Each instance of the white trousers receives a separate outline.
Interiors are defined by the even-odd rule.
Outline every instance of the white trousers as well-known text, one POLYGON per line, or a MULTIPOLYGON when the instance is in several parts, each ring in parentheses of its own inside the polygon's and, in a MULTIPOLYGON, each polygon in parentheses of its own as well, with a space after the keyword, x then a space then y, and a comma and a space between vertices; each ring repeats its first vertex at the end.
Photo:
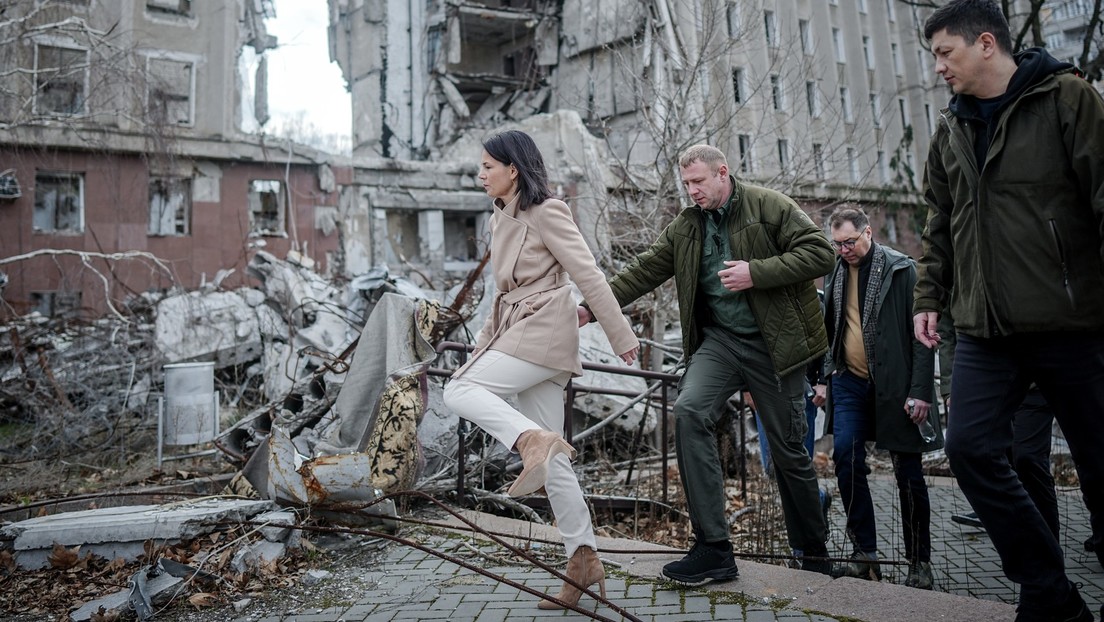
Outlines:
MULTIPOLYGON (((444 390, 444 403, 449 409, 480 427, 512 451, 519 435, 528 430, 542 429, 561 434, 564 429, 564 406, 563 389, 571 376, 570 372, 548 368, 493 350, 484 351, 459 377, 452 378, 444 390), (520 411, 512 407, 504 398, 517 395, 520 411)), ((555 455, 550 465, 545 489, 566 549, 566 556, 571 557, 579 546, 587 546, 597 550, 590 514, 576 476, 566 454, 555 455)))

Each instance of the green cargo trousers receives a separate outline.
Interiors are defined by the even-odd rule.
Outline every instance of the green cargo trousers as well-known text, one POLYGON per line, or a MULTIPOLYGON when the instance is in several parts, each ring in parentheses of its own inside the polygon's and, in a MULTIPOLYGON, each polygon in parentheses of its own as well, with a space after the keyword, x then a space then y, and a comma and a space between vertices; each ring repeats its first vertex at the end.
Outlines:
POLYGON ((692 356, 681 380, 674 409, 677 461, 695 536, 707 542, 728 541, 730 536, 722 471, 716 440, 716 427, 724 402, 738 390, 750 390, 768 439, 791 548, 816 557, 826 554, 826 528, 819 504, 818 485, 811 458, 804 446, 807 424, 804 412, 804 380, 801 368, 780 378, 775 371, 762 335, 739 335, 718 327, 706 327, 702 345, 692 356))

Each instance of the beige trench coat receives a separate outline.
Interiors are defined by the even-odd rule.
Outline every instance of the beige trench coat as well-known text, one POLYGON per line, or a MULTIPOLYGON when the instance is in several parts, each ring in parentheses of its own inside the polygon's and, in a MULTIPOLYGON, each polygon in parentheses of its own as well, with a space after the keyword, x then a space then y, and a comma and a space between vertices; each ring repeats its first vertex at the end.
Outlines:
POLYGON ((637 347, 639 343, 579 230, 566 203, 552 198, 525 211, 517 210, 517 197, 504 207, 495 206, 490 225, 492 236, 491 254, 496 291, 491 313, 477 337, 475 354, 468 364, 455 371, 456 378, 483 352, 491 349, 546 367, 581 375, 577 303, 568 284, 570 280, 576 283, 607 336, 615 354, 619 355, 637 347))

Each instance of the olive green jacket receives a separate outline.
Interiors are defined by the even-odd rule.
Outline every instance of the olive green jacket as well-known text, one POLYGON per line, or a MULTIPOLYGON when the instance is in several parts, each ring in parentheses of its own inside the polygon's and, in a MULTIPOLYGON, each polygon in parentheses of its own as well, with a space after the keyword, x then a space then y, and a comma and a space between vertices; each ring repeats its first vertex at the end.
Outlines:
POLYGON ((973 149, 975 124, 957 117, 952 108, 943 110, 931 145, 924 177, 924 194, 929 208, 914 298, 914 312, 951 310, 957 332, 981 338, 1024 332, 1104 329, 1104 267, 1102 239, 1104 224, 1104 102, 1087 82, 1068 69, 1044 76, 994 116, 995 127, 985 161, 979 168, 973 149))
MULTIPOLYGON (((726 221, 732 257, 749 261, 754 287, 745 293, 770 352, 776 373, 781 376, 801 368, 809 361, 824 354, 828 347, 821 307, 813 280, 828 273, 833 267, 833 251, 825 235, 792 199, 776 191, 742 183, 730 177, 735 192, 726 221)), ((623 306, 650 292, 670 278, 675 277, 685 358, 689 358, 701 344, 703 326, 709 323, 709 312, 697 294, 704 230, 702 209, 696 205, 684 209, 660 234, 653 244, 610 280, 610 285, 619 303, 623 306)))

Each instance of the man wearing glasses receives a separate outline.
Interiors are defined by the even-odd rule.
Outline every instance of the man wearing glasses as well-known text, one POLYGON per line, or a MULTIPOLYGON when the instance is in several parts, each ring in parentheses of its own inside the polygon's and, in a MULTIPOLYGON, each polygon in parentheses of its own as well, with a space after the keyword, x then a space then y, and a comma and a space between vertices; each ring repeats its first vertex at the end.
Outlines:
POLYGON ((829 377, 827 411, 834 436, 834 460, 840 498, 847 516, 847 532, 854 546, 850 562, 837 566, 833 574, 880 581, 874 508, 867 480, 866 441, 874 441, 877 448, 890 451, 901 500, 900 506, 905 556, 909 563, 906 586, 932 590, 930 505, 921 463, 921 453, 942 447, 936 417, 932 416, 933 436, 925 440, 917 427, 936 411, 929 409, 934 399, 934 353, 914 339, 911 319, 916 270, 914 260, 896 250, 874 243, 867 215, 859 207, 837 207, 830 218, 831 238, 838 255, 834 271, 825 280, 825 318, 830 347, 827 368, 829 377))

